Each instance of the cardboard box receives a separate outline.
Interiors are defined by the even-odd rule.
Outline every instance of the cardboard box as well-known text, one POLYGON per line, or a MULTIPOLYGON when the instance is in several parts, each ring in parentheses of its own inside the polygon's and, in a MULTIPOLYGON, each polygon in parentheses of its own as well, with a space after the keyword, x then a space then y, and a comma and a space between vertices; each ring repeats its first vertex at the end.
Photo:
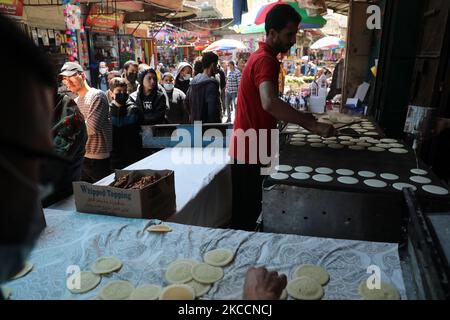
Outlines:
POLYGON ((176 212, 176 198, 175 191, 174 172, 170 170, 116 170, 115 175, 116 179, 130 173, 134 176, 141 177, 155 174, 159 179, 155 182, 141 189, 126 189, 109 186, 94 185, 86 182, 73 182, 74 193, 76 209, 80 212, 92 213, 110 215, 131 218, 166 219, 176 212))

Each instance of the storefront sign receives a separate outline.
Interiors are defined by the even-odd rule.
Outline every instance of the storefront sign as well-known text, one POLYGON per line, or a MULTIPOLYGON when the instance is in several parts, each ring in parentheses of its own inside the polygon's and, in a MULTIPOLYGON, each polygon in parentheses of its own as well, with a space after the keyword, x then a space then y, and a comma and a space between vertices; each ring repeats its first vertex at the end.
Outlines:
POLYGON ((12 16, 18 16, 18 17, 22 16, 23 10, 23 0, 0 0, 0 14, 2 14, 12 16))
POLYGON ((89 14, 86 20, 86 25, 94 27, 107 28, 120 28, 123 22, 124 16, 123 14, 106 14, 100 11, 99 6, 93 6, 91 9, 89 14))

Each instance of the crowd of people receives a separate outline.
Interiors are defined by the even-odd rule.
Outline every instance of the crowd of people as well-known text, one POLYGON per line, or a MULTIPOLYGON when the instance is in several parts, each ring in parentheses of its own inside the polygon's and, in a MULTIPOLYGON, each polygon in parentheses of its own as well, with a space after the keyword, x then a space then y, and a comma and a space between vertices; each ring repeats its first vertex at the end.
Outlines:
MULTIPOLYGON (((155 69, 145 64, 130 60, 125 63, 122 70, 107 70, 106 64, 100 64, 102 68, 100 75, 104 81, 99 81, 98 88, 91 87, 84 69, 76 62, 66 62, 59 73, 60 88, 57 95, 57 105, 54 110, 54 123, 53 130, 54 142, 61 150, 61 155, 68 156, 73 160, 69 175, 62 175, 58 186, 42 203, 49 205, 68 196, 72 191, 71 182, 79 180, 93 183, 112 173, 116 169, 121 169, 151 154, 154 150, 142 148, 141 125, 173 124, 186 124, 201 121, 205 123, 221 123, 225 116, 227 122, 231 122, 231 113, 236 110, 238 89, 241 75, 239 67, 243 68, 245 64, 241 61, 235 64, 232 60, 221 64, 217 55, 212 52, 207 52, 190 64, 182 61, 177 68, 160 64, 155 69)), ((44 171, 42 180, 53 174, 50 168, 44 171)))

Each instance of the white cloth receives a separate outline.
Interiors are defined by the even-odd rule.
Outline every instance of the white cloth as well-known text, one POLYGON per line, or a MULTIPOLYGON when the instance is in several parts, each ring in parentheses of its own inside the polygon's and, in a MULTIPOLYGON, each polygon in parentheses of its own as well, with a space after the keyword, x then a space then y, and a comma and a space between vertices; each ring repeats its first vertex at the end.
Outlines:
POLYGON ((171 223, 167 223, 174 230, 163 235, 145 231, 150 220, 136 219, 127 219, 109 216, 81 214, 72 212, 46 209, 45 214, 48 225, 28 260, 34 264, 34 270, 24 277, 5 284, 12 290, 12 299, 91 299, 97 295, 103 286, 114 280, 128 280, 137 288, 148 284, 169 285, 164 277, 167 266, 176 259, 189 258, 201 261, 204 253, 217 248, 228 248, 236 254, 232 263, 224 268, 224 278, 216 283, 202 299, 241 299, 245 274, 251 266, 262 266, 286 274, 290 281, 297 266, 309 263, 323 266, 330 275, 330 281, 324 288, 325 294, 324 299, 361 299, 358 293, 358 285, 371 275, 366 272, 369 265, 377 265, 381 272, 381 281, 393 284, 400 292, 402 299, 406 299, 405 289, 400 264, 397 244, 381 243, 320 238, 268 233, 253 233, 234 230, 205 228, 171 223), (93 291, 83 294, 71 294, 66 287, 67 276, 66 271, 69 266, 78 266, 82 270, 89 270, 91 264, 100 256, 115 256, 123 262, 123 267, 117 272, 102 278, 101 282, 93 291))
MULTIPOLYGON (((167 169, 175 171, 175 187, 177 212, 169 220, 175 222, 208 227, 219 227, 227 223, 231 217, 231 176, 229 162, 228 149, 224 148, 166 148, 125 168, 130 170, 149 169, 160 170, 167 169)), ((49 208, 72 211, 76 211, 73 195, 67 199, 57 203, 49 208)), ((99 185, 109 185, 114 179, 114 173, 94 184, 99 185)))

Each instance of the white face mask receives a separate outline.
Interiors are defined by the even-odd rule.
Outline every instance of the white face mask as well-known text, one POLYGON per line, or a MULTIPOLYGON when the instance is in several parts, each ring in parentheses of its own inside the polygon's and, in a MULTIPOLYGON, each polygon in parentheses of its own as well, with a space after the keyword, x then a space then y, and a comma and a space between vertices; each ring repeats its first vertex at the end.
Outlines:
POLYGON ((174 89, 174 84, 168 83, 164 83, 166 84, 163 84, 164 89, 168 91, 170 91, 174 89))
POLYGON ((191 79, 191 75, 185 75, 184 77, 184 81, 185 79, 186 81, 191 79))
POLYGON ((108 69, 109 68, 100 68, 99 71, 101 75, 102 73, 102 75, 107 73, 108 69))

